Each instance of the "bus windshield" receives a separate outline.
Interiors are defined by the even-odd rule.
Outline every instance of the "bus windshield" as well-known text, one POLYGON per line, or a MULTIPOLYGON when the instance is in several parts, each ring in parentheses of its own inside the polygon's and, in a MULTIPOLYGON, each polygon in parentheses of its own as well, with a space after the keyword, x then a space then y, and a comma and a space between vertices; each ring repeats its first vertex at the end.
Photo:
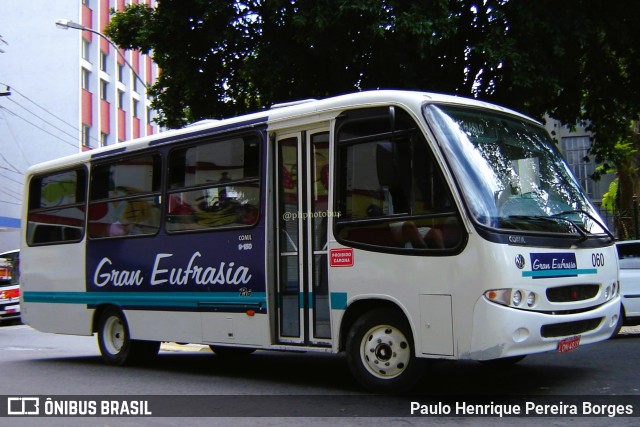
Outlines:
POLYGON ((545 130, 534 123, 515 116, 484 110, 445 105, 426 105, 425 114, 442 143, 442 147, 461 188, 462 193, 472 216, 479 224, 499 229, 554 233, 575 234, 585 239, 591 235, 602 235, 608 232, 545 130))

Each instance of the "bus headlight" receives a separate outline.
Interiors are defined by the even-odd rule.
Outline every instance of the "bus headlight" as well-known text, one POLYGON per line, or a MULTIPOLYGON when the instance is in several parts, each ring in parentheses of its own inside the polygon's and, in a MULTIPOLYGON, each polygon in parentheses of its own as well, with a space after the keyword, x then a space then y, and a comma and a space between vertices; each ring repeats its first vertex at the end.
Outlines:
POLYGON ((529 292, 527 296, 527 306, 531 308, 532 307, 535 305, 536 300, 536 296, 534 292, 529 292))
POLYGON ((604 292, 605 300, 609 300, 615 298, 618 294, 620 290, 619 283, 614 281, 611 285, 606 287, 604 292))
POLYGON ((499 304, 511 307, 524 307, 523 300, 528 308, 532 308, 536 303, 538 298, 535 292, 520 289, 507 288, 503 289, 497 289, 486 291, 483 295, 490 301, 499 304))
POLYGON ((512 297, 511 299, 512 305, 517 306, 518 306, 521 304, 522 300, 522 293, 520 290, 516 290, 512 292, 512 297))

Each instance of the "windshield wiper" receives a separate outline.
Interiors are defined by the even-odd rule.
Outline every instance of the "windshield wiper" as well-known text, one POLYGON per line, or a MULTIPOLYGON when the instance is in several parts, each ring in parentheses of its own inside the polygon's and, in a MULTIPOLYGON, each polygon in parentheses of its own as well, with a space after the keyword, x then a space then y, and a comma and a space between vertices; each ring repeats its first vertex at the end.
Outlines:
POLYGON ((572 221, 566 218, 551 216, 527 215, 511 215, 506 218, 512 219, 533 220, 540 220, 550 222, 556 224, 560 221, 567 223, 571 226, 571 228, 576 230, 581 237, 581 240, 586 240, 588 237, 585 230, 578 226, 572 221))
MULTIPOLYGON (((605 225, 601 223, 598 219, 588 212, 584 210, 568 210, 570 211, 565 211, 555 214, 551 215, 551 217, 562 219, 566 219, 558 217, 561 215, 577 214, 581 214, 586 216, 602 228, 610 239, 615 240, 615 238, 605 225)), ((589 232, 586 229, 585 232, 589 232)), ((595 233, 589 233, 593 235, 595 233)))

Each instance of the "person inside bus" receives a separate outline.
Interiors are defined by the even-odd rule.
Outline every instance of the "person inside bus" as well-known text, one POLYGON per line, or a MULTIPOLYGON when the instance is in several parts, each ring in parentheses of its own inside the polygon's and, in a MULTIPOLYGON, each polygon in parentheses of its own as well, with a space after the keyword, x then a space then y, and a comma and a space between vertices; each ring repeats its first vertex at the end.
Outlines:
POLYGON ((424 249, 428 248, 437 249, 444 249, 444 241, 441 229, 426 227, 418 227, 414 221, 409 220, 407 221, 394 222, 389 225, 392 235, 396 241, 400 243, 403 247, 408 248, 424 249))

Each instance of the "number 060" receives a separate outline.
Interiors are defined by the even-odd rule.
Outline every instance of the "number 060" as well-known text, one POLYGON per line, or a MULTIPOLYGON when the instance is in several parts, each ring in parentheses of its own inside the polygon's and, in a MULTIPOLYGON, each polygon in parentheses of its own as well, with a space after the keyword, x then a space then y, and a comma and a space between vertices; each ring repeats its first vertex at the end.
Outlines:
POLYGON ((605 265, 604 255, 601 253, 593 253, 592 256, 592 265, 595 267, 601 267, 605 265))

